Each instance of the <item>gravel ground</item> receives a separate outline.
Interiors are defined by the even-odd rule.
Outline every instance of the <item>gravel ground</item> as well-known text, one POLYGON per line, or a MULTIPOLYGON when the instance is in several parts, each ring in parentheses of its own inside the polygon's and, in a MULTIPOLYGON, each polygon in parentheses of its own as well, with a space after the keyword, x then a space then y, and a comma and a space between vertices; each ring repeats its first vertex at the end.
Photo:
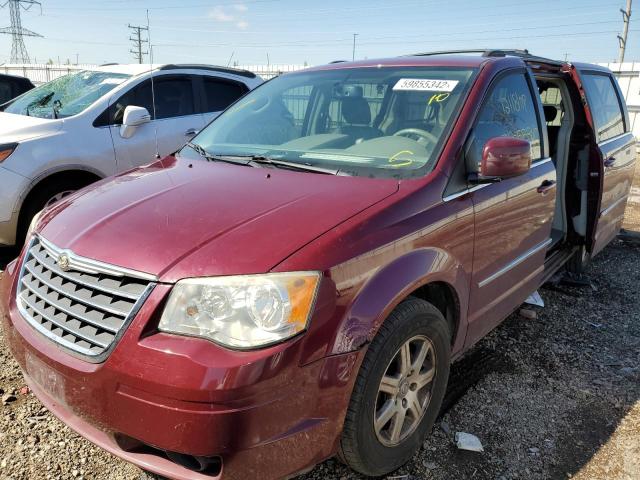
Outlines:
MULTIPOLYGON (((630 480, 640 479, 640 294, 640 243, 616 241, 597 257, 587 271, 591 287, 546 286, 540 292, 547 306, 534 309, 538 317, 532 320, 515 313, 452 368, 452 379, 442 415, 423 447, 408 465, 388 478, 401 480, 468 478, 497 480, 558 478, 630 480), (455 431, 469 432, 480 438, 485 453, 462 452, 453 445, 455 431)), ((104 452, 74 433, 50 414, 26 388, 20 372, 4 344, 0 334, 0 479, 150 479, 140 470, 104 452)), ((297 480, 362 479, 335 460, 328 460, 297 480)), ((630 203, 627 217, 640 214, 640 203, 630 203)), ((4 258, 10 258, 14 252, 0 251, 0 267, 4 258)), ((626 227, 635 230, 635 222, 627 222, 626 227)))
MULTIPOLYGON (((587 272, 594 287, 547 286, 540 291, 547 307, 537 310, 537 319, 528 319, 516 314, 477 345, 453 370, 455 388, 449 393, 447 409, 424 446, 409 465, 393 475, 414 479, 443 479, 460 478, 493 479, 601 478, 627 480, 640 478, 640 299, 637 288, 640 278, 640 246, 617 241, 598 256, 587 272), (455 449, 452 438, 456 430, 476 434, 484 445, 485 453, 464 452, 455 449)), ((0 407, 0 479, 90 478, 103 479, 135 479, 144 477, 139 470, 103 452, 72 432, 44 409, 33 395, 24 391, 24 384, 18 367, 0 340, 0 384, 5 402, 0 407)), ((334 460, 329 460, 299 479, 356 479, 361 478, 334 460)))

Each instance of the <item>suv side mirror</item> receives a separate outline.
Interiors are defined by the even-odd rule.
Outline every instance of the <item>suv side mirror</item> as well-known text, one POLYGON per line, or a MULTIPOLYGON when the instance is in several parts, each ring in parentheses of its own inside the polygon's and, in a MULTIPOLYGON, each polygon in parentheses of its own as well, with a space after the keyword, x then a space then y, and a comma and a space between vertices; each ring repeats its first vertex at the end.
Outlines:
POLYGON ((120 135, 124 138, 128 138, 132 137, 138 127, 151 121, 150 115, 147 109, 143 107, 133 106, 131 105, 126 107, 123 117, 123 123, 120 129, 120 135))
POLYGON ((483 149, 483 153, 480 168, 480 176, 488 178, 507 178, 521 175, 529 171, 532 161, 531 146, 529 141, 523 139, 512 137, 496 137, 488 140, 483 149))

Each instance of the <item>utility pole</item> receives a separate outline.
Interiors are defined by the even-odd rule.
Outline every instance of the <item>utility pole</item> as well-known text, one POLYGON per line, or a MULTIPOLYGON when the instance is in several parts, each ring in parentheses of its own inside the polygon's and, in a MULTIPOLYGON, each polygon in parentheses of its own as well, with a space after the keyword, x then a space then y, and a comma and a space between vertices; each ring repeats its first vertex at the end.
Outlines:
POLYGON ((26 11, 37 5, 41 7, 41 3, 35 0, 6 0, 0 7, 4 8, 9 4, 11 23, 11 27, 0 28, 0 34, 8 34, 12 35, 12 45, 10 63, 30 63, 30 59, 24 43, 23 37, 27 36, 36 37, 41 37, 43 36, 30 30, 23 28, 21 22, 21 8, 26 11))
POLYGON ((355 59, 356 43, 356 38, 358 35, 359 34, 355 33, 353 35, 353 46, 352 57, 352 61, 356 60, 355 59))
POLYGON ((622 12, 624 25, 623 30, 622 36, 618 35, 619 45, 619 50, 618 63, 624 62, 625 52, 627 43, 627 39, 631 14, 631 10, 632 0, 627 0, 626 9, 624 10, 619 10, 622 12))
POLYGON ((142 64, 144 59, 144 55, 148 54, 148 52, 143 51, 143 44, 148 43, 148 39, 142 39, 142 32, 146 31, 148 35, 148 27, 145 27, 128 25, 128 28, 132 30, 132 36, 129 38, 133 43, 134 48, 130 51, 138 61, 139 64, 142 64))

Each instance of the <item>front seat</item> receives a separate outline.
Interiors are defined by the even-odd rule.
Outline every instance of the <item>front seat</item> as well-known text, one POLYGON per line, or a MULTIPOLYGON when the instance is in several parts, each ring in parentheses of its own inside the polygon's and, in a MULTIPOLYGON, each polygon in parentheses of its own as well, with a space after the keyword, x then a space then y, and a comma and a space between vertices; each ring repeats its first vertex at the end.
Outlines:
POLYGON ((343 97, 341 101, 341 113, 346 124, 338 129, 339 133, 347 135, 357 140, 366 140, 383 136, 382 131, 371 126, 371 110, 368 102, 362 95, 362 88, 358 86, 358 90, 351 90, 351 95, 343 97))

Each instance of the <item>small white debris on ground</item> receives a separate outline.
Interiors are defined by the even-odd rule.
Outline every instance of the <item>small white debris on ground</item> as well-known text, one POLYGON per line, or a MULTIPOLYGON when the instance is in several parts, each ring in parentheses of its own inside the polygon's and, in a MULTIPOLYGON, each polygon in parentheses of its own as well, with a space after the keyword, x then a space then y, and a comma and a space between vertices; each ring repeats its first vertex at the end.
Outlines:
POLYGON ((464 432, 456 432, 455 437, 456 445, 458 449, 477 452, 484 452, 484 450, 481 441, 474 435, 464 432))
POLYGON ((544 308, 545 304, 543 299, 537 290, 531 294, 525 301, 524 303, 527 304, 544 308))

